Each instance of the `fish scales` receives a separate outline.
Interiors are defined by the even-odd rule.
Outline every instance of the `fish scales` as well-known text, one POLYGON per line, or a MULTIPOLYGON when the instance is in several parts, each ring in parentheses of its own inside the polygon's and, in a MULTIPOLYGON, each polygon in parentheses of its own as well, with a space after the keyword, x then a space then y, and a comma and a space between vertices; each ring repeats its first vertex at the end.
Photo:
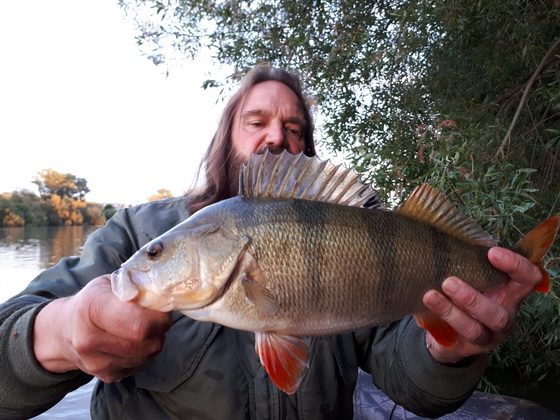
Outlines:
MULTIPOLYGON (((244 288, 240 286, 215 308, 214 321, 226 324, 238 315, 243 306, 243 316, 259 320, 251 329, 270 329, 274 323, 277 331, 288 331, 297 335, 321 335, 338 333, 348 328, 348 324, 359 327, 393 321, 420 308, 422 294, 432 288, 440 289, 441 282, 450 274, 459 275, 479 289, 484 289, 505 281, 505 275, 493 269, 487 261, 483 265, 479 264, 480 256, 486 253, 487 247, 470 245, 421 223, 416 223, 396 213, 297 200, 235 199, 222 203, 221 219, 212 222, 226 228, 229 222, 237 235, 252 238, 246 251, 256 259, 266 281, 266 286, 277 299, 278 311, 268 315, 247 301, 244 288), (280 319, 284 320, 282 329, 276 325, 280 319)), ((208 223, 203 219, 199 223, 208 223)))
MULTIPOLYGON (((458 338, 457 332, 422 306, 422 297, 427 290, 440 289, 445 278, 455 274, 477 289, 483 290, 508 280, 507 275, 493 268, 487 258, 487 250, 496 242, 429 185, 421 184, 396 211, 384 211, 377 193, 357 180, 356 174, 318 159, 284 153, 277 156, 266 153, 252 156, 240 172, 240 195, 205 208, 143 247, 111 275, 112 290, 122 301, 133 301, 144 307, 162 311, 177 310, 194 319, 212 322, 255 333, 255 349, 264 368, 278 388, 290 394, 295 392, 309 363, 309 343, 299 337, 335 334, 394 321, 410 313, 443 346, 452 347, 458 338)), ((541 261, 554 241, 560 222, 560 216, 554 216, 533 229, 513 249, 530 260, 543 274, 537 290, 546 293, 550 288, 550 278, 541 261)))

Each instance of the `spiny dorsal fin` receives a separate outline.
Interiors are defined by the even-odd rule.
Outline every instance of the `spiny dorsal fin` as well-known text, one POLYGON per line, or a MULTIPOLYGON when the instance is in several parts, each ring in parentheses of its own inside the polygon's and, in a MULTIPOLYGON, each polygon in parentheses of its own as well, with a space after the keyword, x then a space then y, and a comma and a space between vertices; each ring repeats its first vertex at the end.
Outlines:
POLYGON ((496 241, 486 232, 481 229, 475 222, 463 214, 445 197, 428 184, 422 184, 415 188, 415 189, 407 200, 398 208, 398 212, 412 218, 429 224, 448 234, 452 235, 473 244, 491 247, 496 245, 496 241))
POLYGON ((350 206, 363 206, 367 203, 369 208, 382 208, 383 204, 377 193, 371 186, 360 182, 357 173, 351 169, 344 168, 340 165, 334 165, 328 161, 323 161, 316 157, 308 157, 303 154, 293 155, 286 151, 279 154, 274 154, 266 150, 264 154, 251 154, 248 163, 242 165, 240 173, 239 188, 239 195, 250 197, 290 198, 325 202, 350 206))

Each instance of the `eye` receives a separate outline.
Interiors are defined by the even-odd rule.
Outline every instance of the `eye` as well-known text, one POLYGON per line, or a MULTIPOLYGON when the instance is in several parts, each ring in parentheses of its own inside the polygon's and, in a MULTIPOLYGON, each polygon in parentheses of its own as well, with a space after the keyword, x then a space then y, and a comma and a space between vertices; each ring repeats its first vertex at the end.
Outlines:
POLYGON ((146 254, 149 259, 154 260, 160 257, 164 249, 163 243, 160 241, 157 241, 150 243, 146 249, 146 254))
POLYGON ((287 130, 290 134, 300 138, 302 137, 302 132, 299 130, 295 128, 291 127, 287 127, 287 130))
POLYGON ((251 121, 253 122, 249 122, 249 126, 257 128, 260 128, 264 126, 264 123, 260 121, 251 121))

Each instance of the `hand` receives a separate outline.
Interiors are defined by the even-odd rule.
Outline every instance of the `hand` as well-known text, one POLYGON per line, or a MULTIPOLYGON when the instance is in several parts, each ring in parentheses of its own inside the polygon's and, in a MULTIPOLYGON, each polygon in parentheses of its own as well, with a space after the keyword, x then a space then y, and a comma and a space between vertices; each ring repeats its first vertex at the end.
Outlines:
POLYGON ((434 358, 441 363, 446 364, 456 363, 467 357, 492 351, 501 341, 512 333, 515 327, 515 318, 520 304, 540 283, 542 276, 539 270, 530 262, 522 256, 506 249, 494 247, 490 249, 488 253, 489 260, 493 266, 509 275, 511 281, 481 293, 456 277, 450 277, 443 282, 442 287, 445 295, 433 290, 428 291, 423 298, 423 302, 426 307, 445 321, 459 333, 459 341, 451 348, 446 348, 437 343, 429 333, 426 335, 427 347, 434 358))
POLYGON ((34 349, 37 360, 48 371, 59 373, 77 369, 94 376, 105 382, 117 381, 132 373, 162 350, 165 334, 171 326, 171 314, 148 310, 130 302, 121 302, 112 292, 109 275, 104 275, 93 280, 74 296, 55 300, 44 307, 37 316, 34 327, 34 349))

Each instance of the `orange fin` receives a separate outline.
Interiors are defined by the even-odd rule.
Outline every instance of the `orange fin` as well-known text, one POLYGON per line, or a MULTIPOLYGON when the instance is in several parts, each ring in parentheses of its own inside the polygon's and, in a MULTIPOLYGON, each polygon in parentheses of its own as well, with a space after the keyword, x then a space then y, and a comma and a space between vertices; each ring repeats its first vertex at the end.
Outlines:
POLYGON ((255 336, 256 343, 255 344, 256 351, 259 356, 261 363, 275 385, 281 390, 288 394, 293 394, 297 389, 303 376, 304 371, 308 367, 309 351, 308 345, 301 339, 293 336, 285 335, 280 335, 273 332, 257 332, 255 336))
POLYGON ((546 293, 550 291, 550 286, 551 280, 542 263, 542 259, 546 254, 554 242, 560 223, 560 216, 554 216, 543 222, 522 238, 512 249, 514 251, 524 256, 537 266, 541 272, 543 277, 541 282, 536 290, 540 292, 546 293))
POLYGON ((458 333, 446 322, 429 311, 424 311, 414 316, 419 326, 429 332, 439 344, 447 348, 453 347, 458 342, 458 333))
POLYGON ((423 183, 416 188, 409 197, 398 209, 398 213, 402 214, 435 227, 439 230, 475 245, 481 245, 491 247, 496 245, 494 238, 478 226, 475 221, 469 218, 459 211, 447 198, 427 184, 423 183))

